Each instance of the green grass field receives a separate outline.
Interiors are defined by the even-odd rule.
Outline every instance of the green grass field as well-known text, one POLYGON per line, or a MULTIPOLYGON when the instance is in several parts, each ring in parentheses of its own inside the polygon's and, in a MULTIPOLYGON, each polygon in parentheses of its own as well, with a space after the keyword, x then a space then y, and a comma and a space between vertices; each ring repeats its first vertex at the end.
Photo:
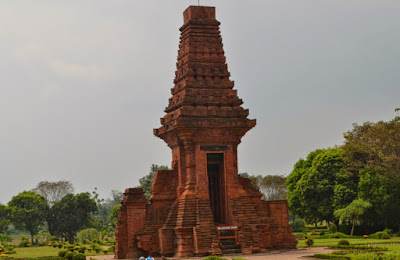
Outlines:
MULTIPOLYGON (((13 258, 30 258, 43 257, 58 256, 58 253, 61 249, 47 246, 42 246, 40 247, 33 247, 15 248, 16 253, 14 254, 10 254, 9 256, 13 258)), ((101 255, 105 253, 95 253, 94 251, 90 252, 85 251, 87 256, 94 255, 101 255)), ((108 254, 112 254, 114 253, 110 253, 108 254)))
MULTIPOLYGON (((358 237, 352 238, 341 238, 323 239, 313 238, 314 240, 314 246, 318 247, 318 246, 322 247, 324 246, 328 247, 332 247, 336 246, 339 241, 343 239, 348 240, 351 244, 352 245, 361 245, 380 244, 391 244, 396 243, 400 244, 400 237, 393 237, 390 239, 366 239, 358 237)), ((303 240, 298 240, 298 247, 306 247, 304 238, 303 240)))

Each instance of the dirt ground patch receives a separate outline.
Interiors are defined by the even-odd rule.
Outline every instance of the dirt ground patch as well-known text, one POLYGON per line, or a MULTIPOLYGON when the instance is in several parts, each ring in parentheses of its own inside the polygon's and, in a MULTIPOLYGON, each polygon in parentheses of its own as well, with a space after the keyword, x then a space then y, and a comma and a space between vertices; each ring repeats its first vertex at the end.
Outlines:
MULTIPOLYGON (((328 248, 322 247, 312 247, 310 248, 303 248, 291 250, 285 250, 273 251, 266 253, 250 255, 231 255, 223 256, 223 258, 229 259, 240 257, 249 260, 261 260, 265 259, 274 260, 283 260, 306 259, 312 259, 311 257, 307 257, 313 255, 317 253, 329 253, 334 250, 328 248)), ((90 260, 90 258, 100 260, 109 260, 114 258, 114 255, 108 254, 110 255, 88 256, 86 260, 90 260)), ((184 260, 199 260, 205 257, 196 257, 194 258, 169 258, 167 259, 184 260)), ((160 258, 155 258, 155 260, 162 259, 160 258)))

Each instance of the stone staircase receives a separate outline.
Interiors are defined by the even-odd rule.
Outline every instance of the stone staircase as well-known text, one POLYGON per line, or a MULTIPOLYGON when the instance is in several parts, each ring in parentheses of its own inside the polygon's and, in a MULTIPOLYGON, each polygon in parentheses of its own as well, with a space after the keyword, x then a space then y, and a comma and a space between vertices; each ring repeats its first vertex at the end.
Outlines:
POLYGON ((220 240, 222 252, 223 255, 240 254, 241 252, 241 248, 240 244, 235 244, 235 239, 222 239, 220 240))

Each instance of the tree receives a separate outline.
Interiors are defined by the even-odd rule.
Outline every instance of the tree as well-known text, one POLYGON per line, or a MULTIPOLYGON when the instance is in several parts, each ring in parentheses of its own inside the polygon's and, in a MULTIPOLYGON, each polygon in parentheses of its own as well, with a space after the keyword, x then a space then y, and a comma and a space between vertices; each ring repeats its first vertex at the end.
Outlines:
POLYGON ((360 126, 356 124, 353 125, 353 130, 347 132, 344 136, 346 140, 343 148, 347 158, 350 170, 358 173, 359 171, 367 166, 372 166, 376 168, 382 169, 381 174, 384 174, 386 178, 400 185, 400 117, 398 117, 388 122, 380 121, 376 123, 366 122, 360 126))
POLYGON ((77 238, 83 243, 85 243, 85 240, 89 240, 93 241, 94 239, 98 239, 100 234, 95 228, 88 228, 80 231, 79 232, 77 235, 77 238))
POLYGON ((7 230, 10 223, 10 212, 11 212, 10 208, 2 204, 0 204, 0 233, 5 233, 7 230))
POLYGON ((286 177, 278 175, 268 175, 264 176, 260 175, 254 176, 256 175, 250 175, 247 173, 241 173, 240 176, 251 180, 253 187, 260 191, 263 194, 262 199, 267 200, 282 200, 286 199, 287 195, 287 188, 285 183, 286 177))
POLYGON ((294 169, 286 182, 288 186, 288 198, 290 210, 294 213, 303 218, 309 223, 316 223, 322 221, 327 221, 329 227, 329 222, 336 220, 333 215, 335 208, 343 204, 347 201, 351 202, 356 195, 356 192, 348 194, 343 194, 342 190, 348 190, 348 187, 356 186, 351 178, 346 178, 346 165, 344 161, 343 151, 339 148, 330 148, 325 150, 317 150, 309 154, 306 160, 300 159, 296 164, 294 169))
POLYGON ((373 205, 367 211, 364 217, 366 221, 373 225, 378 225, 382 224, 386 227, 393 225, 397 225, 398 229, 400 230, 400 194, 398 187, 400 186, 400 117, 396 116, 393 120, 387 122, 381 121, 376 123, 366 122, 362 125, 354 124, 352 130, 345 133, 345 142, 343 149, 346 156, 346 160, 349 167, 349 171, 361 178, 358 185, 359 193, 359 197, 370 202, 373 205))
POLYGON ((153 181, 155 172, 158 170, 169 170, 169 167, 167 166, 162 165, 160 166, 152 163, 149 174, 139 179, 140 186, 143 190, 144 191, 144 195, 148 201, 150 198, 151 192, 151 188, 153 181))
POLYGON ((113 228, 115 229, 117 225, 118 219, 118 217, 119 211, 122 205, 120 204, 118 204, 113 207, 111 212, 109 216, 109 219, 111 223, 113 228))
MULTIPOLYGON (((318 149, 310 153, 309 153, 306 159, 300 159, 294 166, 293 170, 286 180, 286 183, 288 190, 287 200, 288 198, 288 204, 291 214, 299 216, 304 217, 306 208, 304 203, 301 203, 303 199, 300 192, 300 187, 299 183, 303 176, 310 168, 314 159, 318 154, 323 152, 325 150, 318 149)), ((312 223, 315 221, 313 220, 310 222, 312 223)))
POLYGON ((15 196, 14 196, 8 204, 11 209, 11 222, 19 229, 30 231, 31 239, 33 245, 33 236, 39 231, 40 227, 44 223, 45 219, 45 213, 47 209, 46 199, 42 196, 30 191, 25 191, 15 196))
POLYGON ((357 199, 353 201, 346 207, 341 209, 335 210, 334 214, 339 220, 344 221, 349 221, 352 225, 350 236, 353 236, 354 229, 355 225, 360 219, 361 217, 365 212, 371 205, 370 203, 361 199, 357 199))
POLYGON ((44 197, 50 206, 59 201, 65 196, 68 194, 72 194, 74 192, 74 188, 71 182, 67 181, 50 182, 46 181, 42 181, 37 184, 37 186, 32 191, 44 197))
POLYGON ((12 241, 12 237, 9 235, 4 234, 0 234, 0 244, 4 244, 3 245, 8 242, 11 242, 12 241))
POLYGON ((55 220, 56 218, 55 232, 57 235, 62 236, 66 238, 72 243, 77 232, 82 229, 90 227, 90 222, 93 215, 97 210, 96 202, 94 198, 91 198, 90 193, 86 192, 87 193, 81 193, 76 195, 70 194, 67 195, 58 202, 54 204, 53 209, 55 220))

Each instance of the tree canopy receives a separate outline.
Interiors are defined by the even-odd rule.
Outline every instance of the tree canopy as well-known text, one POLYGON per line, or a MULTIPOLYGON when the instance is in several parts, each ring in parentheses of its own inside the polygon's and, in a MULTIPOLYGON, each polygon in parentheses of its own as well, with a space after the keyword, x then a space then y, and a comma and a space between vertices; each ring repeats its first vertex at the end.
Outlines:
POLYGON ((25 191, 15 196, 14 196, 8 204, 11 210, 11 221, 18 229, 25 230, 29 231, 31 236, 32 244, 33 242, 33 236, 40 230, 40 226, 44 224, 45 218, 45 213, 47 209, 46 199, 42 196, 30 191, 25 191))

